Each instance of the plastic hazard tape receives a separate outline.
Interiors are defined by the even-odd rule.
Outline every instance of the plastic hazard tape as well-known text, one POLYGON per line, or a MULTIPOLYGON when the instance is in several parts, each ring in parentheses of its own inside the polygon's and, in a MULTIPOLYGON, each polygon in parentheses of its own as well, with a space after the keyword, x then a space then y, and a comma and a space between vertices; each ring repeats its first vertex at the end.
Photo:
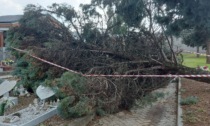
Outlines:
POLYGON ((128 78, 135 77, 133 78, 142 77, 157 77, 161 78, 159 77, 164 78, 168 78, 173 77, 171 78, 176 77, 180 77, 184 78, 182 77, 194 78, 209 77, 210 77, 210 75, 174 75, 168 74, 170 75, 102 75, 98 74, 100 75, 93 74, 91 75, 85 75, 83 76, 90 77, 117 77, 128 78))
POLYGON ((210 73, 209 75, 202 74, 204 75, 170 75, 172 74, 164 75, 111 75, 95 74, 83 74, 81 73, 67 68, 51 62, 46 60, 33 55, 28 52, 17 48, 11 47, 11 48, 23 53, 25 53, 34 58, 41 61, 49 64, 60 68, 71 72, 77 74, 79 74, 85 77, 110 77, 125 78, 130 78, 134 77, 132 78, 145 77, 154 77, 165 78, 172 77, 170 78, 175 77, 180 77, 184 78, 182 77, 194 78, 209 77, 210 77, 210 73))
POLYGON ((59 65, 46 60, 40 58, 31 54, 28 52, 17 48, 11 47, 11 48, 16 50, 20 52, 26 53, 30 56, 36 59, 49 64, 60 68, 71 72, 73 73, 83 75, 81 73, 74 71, 65 67, 59 65))

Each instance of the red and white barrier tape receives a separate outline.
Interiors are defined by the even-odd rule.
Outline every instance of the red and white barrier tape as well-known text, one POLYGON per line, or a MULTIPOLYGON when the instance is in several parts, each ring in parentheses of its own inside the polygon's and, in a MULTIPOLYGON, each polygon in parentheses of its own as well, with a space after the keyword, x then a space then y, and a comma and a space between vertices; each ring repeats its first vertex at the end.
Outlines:
POLYGON ((71 70, 67 68, 54 63, 48 61, 38 57, 31 54, 26 51, 12 47, 10 47, 20 52, 26 53, 32 57, 36 59, 49 64, 60 68, 71 72, 77 74, 79 74, 85 77, 114 77, 121 78, 119 77, 125 78, 129 78, 134 77, 132 78, 143 77, 159 77, 163 78, 174 77, 182 77, 197 78, 206 77, 210 77, 210 73, 209 75, 202 74, 204 75, 170 75, 172 74, 164 75, 111 75, 95 74, 89 74, 91 75, 83 74, 82 73, 72 70, 71 70))
POLYGON ((41 61, 49 64, 60 68, 71 72, 73 73, 83 75, 80 73, 67 68, 54 63, 48 61, 40 58, 31 54, 26 51, 12 47, 10 47, 20 52, 26 53, 32 57, 41 61))
POLYGON ((171 78, 175 77, 179 77, 184 78, 182 77, 195 78, 210 77, 210 75, 204 75, 206 74, 202 75, 170 75, 172 74, 166 75, 102 75, 98 74, 100 75, 93 74, 91 75, 85 75, 83 76, 90 77, 117 77, 128 78, 135 77, 133 78, 142 77, 155 77, 164 78, 173 77, 171 78))

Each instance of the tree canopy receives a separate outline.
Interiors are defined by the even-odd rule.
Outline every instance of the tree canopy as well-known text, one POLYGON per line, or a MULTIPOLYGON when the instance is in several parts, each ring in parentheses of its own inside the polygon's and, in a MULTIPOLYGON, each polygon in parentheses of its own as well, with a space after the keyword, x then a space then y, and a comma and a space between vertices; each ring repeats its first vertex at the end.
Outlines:
MULTIPOLYGON (((198 46, 203 46, 207 47, 207 53, 209 56, 210 50, 209 45, 209 41, 210 35, 209 37, 210 29, 210 1, 208 0, 190 0, 192 1, 186 0, 169 0, 171 1, 163 0, 155 0, 158 4, 159 7, 160 5, 160 10, 164 14, 157 16, 157 18, 158 22, 163 24, 166 26, 168 33, 176 35, 183 37, 183 42, 188 45, 193 47, 198 46)), ((210 59, 208 57, 207 59, 207 63, 210 63, 210 59)))

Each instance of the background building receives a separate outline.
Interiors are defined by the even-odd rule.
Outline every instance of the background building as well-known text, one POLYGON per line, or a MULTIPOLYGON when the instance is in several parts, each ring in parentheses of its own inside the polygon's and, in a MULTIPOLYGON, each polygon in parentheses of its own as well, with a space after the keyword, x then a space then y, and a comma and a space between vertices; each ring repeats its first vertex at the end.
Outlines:
POLYGON ((7 54, 5 48, 5 40, 7 33, 8 30, 12 27, 20 26, 19 25, 19 21, 22 17, 22 15, 8 15, 4 16, 0 16, 0 61, 1 61, 7 58, 7 54))
POLYGON ((6 38, 6 33, 9 29, 9 28, 17 26, 19 26, 19 23, 18 22, 22 16, 23 15, 8 15, 6 16, 0 16, 0 47, 4 47, 5 43, 4 42, 5 36, 6 38))

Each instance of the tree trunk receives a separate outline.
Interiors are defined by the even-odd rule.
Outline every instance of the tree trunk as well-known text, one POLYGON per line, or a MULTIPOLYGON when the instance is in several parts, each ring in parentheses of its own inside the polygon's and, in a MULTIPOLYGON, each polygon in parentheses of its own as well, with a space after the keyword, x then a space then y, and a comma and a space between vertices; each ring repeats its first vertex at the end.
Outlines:
MULTIPOLYGON (((210 39, 208 39, 207 44, 207 46, 206 55, 210 55, 210 39)), ((208 56, 206 56, 206 63, 209 64, 210 64, 210 57, 208 56)))
MULTIPOLYGON (((210 72, 201 70, 199 69, 191 68, 184 66, 181 65, 177 66, 174 65, 170 63, 166 64, 168 66, 165 66, 165 69, 164 70, 171 74, 186 75, 209 75, 210 73, 210 72)), ((210 78, 208 77, 192 77, 194 78, 189 78, 191 79, 202 82, 205 82, 210 84, 210 78)))
POLYGON ((199 51, 199 46, 195 47, 197 48, 197 58, 201 57, 200 56, 199 51))

